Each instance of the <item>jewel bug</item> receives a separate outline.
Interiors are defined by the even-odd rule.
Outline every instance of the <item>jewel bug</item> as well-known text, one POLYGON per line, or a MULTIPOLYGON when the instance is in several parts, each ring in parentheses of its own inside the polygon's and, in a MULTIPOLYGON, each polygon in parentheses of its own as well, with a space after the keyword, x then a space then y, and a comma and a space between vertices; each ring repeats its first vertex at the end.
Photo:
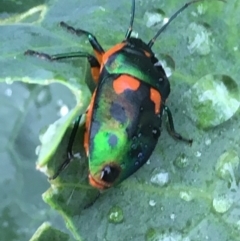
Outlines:
MULTIPOLYGON (((87 31, 80 29, 76 29, 63 22, 59 24, 68 31, 79 36, 86 35, 92 47, 95 55, 84 52, 77 52, 52 55, 31 50, 27 50, 24 54, 33 56, 52 61, 73 58, 87 58, 91 68, 92 77, 96 83, 96 87, 89 106, 86 113, 86 119, 84 139, 84 146, 86 154, 88 158, 89 170, 89 183, 94 187, 100 190, 109 188, 121 182, 139 169, 150 157, 158 141, 161 132, 162 116, 164 111, 167 114, 170 133, 173 137, 191 144, 192 140, 183 137, 175 131, 172 115, 170 110, 165 103, 170 93, 170 84, 165 72, 152 50, 154 43, 159 36, 176 17, 180 13, 190 5, 203 0, 196 0, 188 2, 184 5, 170 17, 167 23, 161 27, 152 39, 147 43, 137 38, 131 37, 133 26, 135 10, 135 0, 132 0, 131 15, 129 27, 127 30, 124 40, 106 51, 102 47, 94 35, 87 31)), ((74 141, 81 117, 80 115, 74 125, 67 148, 67 159, 65 160, 51 179, 55 179, 68 165, 73 158, 72 146, 74 141)))

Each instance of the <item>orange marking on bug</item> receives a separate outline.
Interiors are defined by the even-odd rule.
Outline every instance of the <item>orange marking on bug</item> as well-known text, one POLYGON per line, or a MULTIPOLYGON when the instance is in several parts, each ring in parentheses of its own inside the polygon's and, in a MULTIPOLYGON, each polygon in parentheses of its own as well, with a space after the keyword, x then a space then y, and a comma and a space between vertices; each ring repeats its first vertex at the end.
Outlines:
POLYGON ((105 183, 107 182, 99 181, 95 180, 91 174, 88 175, 90 185, 96 188, 101 190, 111 187, 111 184, 105 183))
POLYGON ((122 93, 126 90, 128 89, 136 91, 139 87, 140 85, 140 81, 131 76, 127 75, 120 75, 120 77, 119 77, 113 81, 113 86, 114 90, 117 94, 121 94, 122 93))
POLYGON ((151 57, 151 54, 149 52, 145 51, 144 50, 144 54, 148 57, 151 57))
POLYGON ((98 67, 92 67, 91 69, 91 73, 93 78, 95 82, 96 83, 97 83, 99 78, 100 72, 100 68, 98 67))
POLYGON ((101 64, 100 73, 102 70, 102 69, 108 60, 108 58, 116 52, 123 48, 126 44, 127 43, 119 43, 117 44, 111 48, 102 55, 101 61, 99 61, 101 64))
POLYGON ((152 88, 150 90, 150 99, 154 102, 155 106, 155 112, 156 114, 160 113, 161 97, 160 93, 156 90, 157 89, 152 88))
POLYGON ((104 53, 101 53, 95 50, 94 51, 95 55, 99 63, 102 63, 102 60, 104 53))
POLYGON ((84 146, 87 157, 89 154, 89 134, 91 121, 93 109, 94 99, 95 101, 96 89, 93 94, 87 111, 86 118, 85 128, 84 139, 84 146))

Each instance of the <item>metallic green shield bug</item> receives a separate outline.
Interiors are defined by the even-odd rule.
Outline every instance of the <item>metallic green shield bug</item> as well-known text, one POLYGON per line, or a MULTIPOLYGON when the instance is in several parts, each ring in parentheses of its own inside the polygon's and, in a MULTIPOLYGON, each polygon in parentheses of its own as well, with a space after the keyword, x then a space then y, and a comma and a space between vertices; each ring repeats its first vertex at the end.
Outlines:
MULTIPOLYGON (((154 150, 161 132, 162 115, 164 111, 167 115, 170 129, 170 134, 175 138, 191 144, 192 140, 183 137, 175 131, 171 112, 165 103, 170 91, 170 84, 164 70, 152 50, 154 43, 158 37, 174 19, 174 18, 191 4, 203 0, 197 0, 188 2, 172 15, 168 21, 155 35, 147 44, 140 39, 131 37, 135 11, 135 0, 132 1, 130 24, 125 36, 124 40, 106 51, 101 46, 94 35, 87 31, 80 29, 75 29, 62 21, 60 25, 70 32, 79 36, 86 35, 94 51, 94 55, 84 52, 62 53, 64 54, 50 55, 29 50, 24 53, 52 61, 71 58, 82 57, 87 58, 91 68, 91 72, 96 85, 90 104, 87 110, 87 115, 85 127, 84 142, 85 151, 89 161, 89 183, 94 187, 98 189, 106 189, 121 182, 139 169, 149 158, 154 150)), ((52 178, 56 178, 65 168, 73 158, 72 147, 81 116, 75 123, 70 139, 67 150, 67 159, 62 164, 52 178)))

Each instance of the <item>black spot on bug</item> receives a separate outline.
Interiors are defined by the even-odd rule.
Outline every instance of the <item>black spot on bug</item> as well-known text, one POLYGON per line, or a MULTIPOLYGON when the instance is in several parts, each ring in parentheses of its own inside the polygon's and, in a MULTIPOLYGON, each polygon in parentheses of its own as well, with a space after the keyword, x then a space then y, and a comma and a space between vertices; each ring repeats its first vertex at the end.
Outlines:
POLYGON ((108 137, 108 142, 111 147, 115 147, 117 145, 118 141, 118 137, 114 134, 110 134, 109 139, 108 137))
POLYGON ((123 124, 127 121, 127 117, 123 106, 122 107, 119 103, 113 102, 110 108, 110 112, 112 117, 116 120, 120 122, 122 124, 123 124))
POLYGON ((119 170, 121 169, 115 166, 110 166, 108 165, 104 167, 102 171, 101 178, 104 181, 108 183, 112 183, 116 180, 119 175, 121 170, 119 170))
POLYGON ((100 122, 94 119, 93 118, 91 125, 91 132, 90 139, 95 137, 95 136, 98 132, 100 128, 101 124, 100 122))

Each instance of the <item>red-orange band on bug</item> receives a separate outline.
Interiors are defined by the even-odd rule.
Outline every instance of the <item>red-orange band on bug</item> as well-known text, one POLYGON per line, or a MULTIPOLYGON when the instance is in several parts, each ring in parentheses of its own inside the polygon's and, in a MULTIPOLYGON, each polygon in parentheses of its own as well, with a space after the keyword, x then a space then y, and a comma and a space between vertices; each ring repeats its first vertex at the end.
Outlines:
POLYGON ((126 75, 122 75, 113 81, 113 85, 114 91, 118 94, 124 93, 123 92, 128 89, 133 90, 135 90, 134 91, 138 89, 140 85, 140 81, 130 76, 126 75))
POLYGON ((156 90, 157 89, 152 88, 150 90, 150 99, 154 102, 155 106, 155 112, 156 114, 160 113, 161 97, 160 93, 156 90))
POLYGON ((104 53, 99 52, 95 50, 94 51, 95 55, 99 63, 101 63, 103 58, 104 53))
POLYGON ((110 56, 114 54, 116 52, 123 48, 126 44, 127 43, 120 43, 118 44, 117 44, 110 49, 101 56, 101 59, 100 64, 101 62, 100 72, 101 74, 102 69, 108 60, 110 56))
POLYGON ((110 49, 108 51, 103 54, 102 59, 102 63, 105 64, 110 56, 112 55, 119 50, 123 48, 126 44, 127 43, 121 43, 117 44, 110 49))
POLYGON ((96 92, 96 90, 95 90, 92 96, 91 101, 89 105, 88 110, 86 116, 85 130, 84 137, 84 146, 87 157, 89 154, 89 136, 90 124, 92 116, 93 106, 95 98, 96 92))
POLYGON ((99 182, 93 178, 93 177, 90 173, 88 176, 90 185, 96 188, 102 190, 110 187, 112 186, 104 182, 99 182))
POLYGON ((99 78, 100 72, 100 68, 98 67, 92 67, 91 69, 91 73, 93 78, 95 82, 96 83, 97 83, 99 78))
POLYGON ((144 51, 144 53, 146 56, 147 57, 151 57, 151 55, 148 51, 144 51))

